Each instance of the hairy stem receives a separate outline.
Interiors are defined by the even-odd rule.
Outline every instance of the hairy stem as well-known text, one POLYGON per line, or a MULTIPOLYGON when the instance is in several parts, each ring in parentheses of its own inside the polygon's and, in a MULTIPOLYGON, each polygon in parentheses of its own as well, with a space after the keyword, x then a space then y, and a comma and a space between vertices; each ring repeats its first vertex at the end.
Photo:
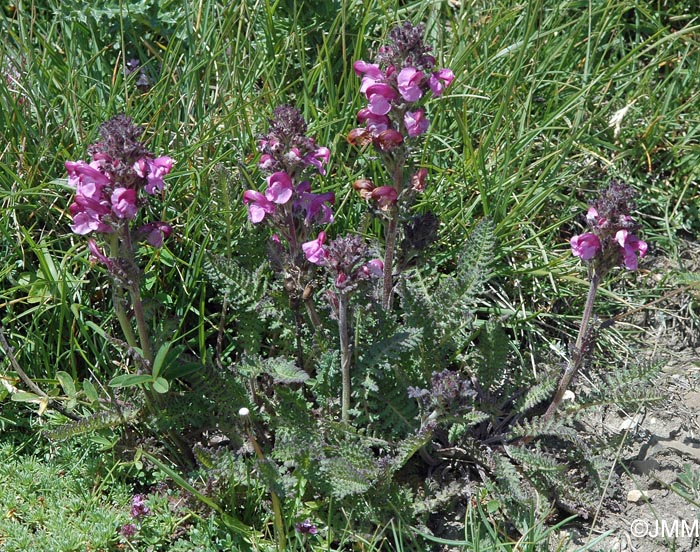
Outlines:
POLYGON ((393 289, 393 265, 396 247, 398 223, 398 210, 394 209, 387 229, 385 246, 383 286, 383 293, 382 306, 385 311, 391 310, 393 289))
MULTIPOLYGON (((399 211, 398 206, 393 206, 390 212, 390 218, 386 233, 385 240, 384 273, 382 306, 385 311, 390 311, 392 307, 393 285, 393 267, 397 243, 397 239, 399 216, 399 211)), ((394 160, 392 174, 393 185, 397 192, 397 198, 401 197, 403 189, 403 172, 404 156, 400 154, 394 160)))
POLYGON ((342 391, 341 414, 341 418, 343 422, 349 421, 349 412, 351 396, 351 383, 350 378, 351 362, 352 358, 349 338, 348 319, 348 297, 347 293, 339 292, 338 315, 341 358, 342 391))
POLYGON ((590 320, 597 291, 601 281, 601 274, 596 270, 591 268, 590 285, 586 302, 572 356, 562 377, 559 383, 554 397, 550 405, 544 415, 543 420, 549 420, 554 414, 558 408, 573 378, 580 368, 588 348, 588 344, 586 344, 586 337, 588 333, 590 320))

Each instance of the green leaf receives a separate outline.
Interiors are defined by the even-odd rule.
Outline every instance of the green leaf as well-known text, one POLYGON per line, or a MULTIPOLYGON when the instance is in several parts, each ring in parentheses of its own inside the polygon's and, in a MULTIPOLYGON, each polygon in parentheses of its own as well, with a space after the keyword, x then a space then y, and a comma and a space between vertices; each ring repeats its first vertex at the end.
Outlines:
POLYGON ((90 381, 86 379, 87 380, 83 380, 82 385, 83 391, 90 402, 95 402, 99 400, 99 396, 97 391, 94 385, 90 381))
POLYGON ((56 377, 62 387, 64 392, 67 396, 71 398, 75 397, 76 393, 76 388, 73 379, 71 375, 64 371, 59 371, 56 373, 56 377))
POLYGON ((133 374, 124 374, 114 377, 108 384, 110 387, 117 388, 129 387, 139 385, 153 380, 152 376, 144 374, 143 375, 133 374))
POLYGON ((169 381, 162 377, 158 377, 153 381, 152 386, 153 390, 161 394, 167 393, 169 389, 169 381))
POLYGON ((172 342, 168 341, 161 346, 158 351, 156 355, 153 363, 152 372, 153 377, 157 378, 164 366, 172 342))

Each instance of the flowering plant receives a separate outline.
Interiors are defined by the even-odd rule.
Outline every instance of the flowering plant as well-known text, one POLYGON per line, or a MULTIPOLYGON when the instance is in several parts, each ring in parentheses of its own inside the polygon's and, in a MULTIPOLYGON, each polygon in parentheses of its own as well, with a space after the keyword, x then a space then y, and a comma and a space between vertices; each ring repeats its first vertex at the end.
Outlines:
POLYGON ((299 111, 290 106, 282 105, 275 109, 268 133, 259 140, 260 157, 259 168, 268 174, 266 179, 267 187, 264 193, 254 190, 245 190, 242 201, 247 205, 249 221, 254 224, 265 223, 272 227, 275 232, 271 239, 271 248, 274 253, 276 268, 284 273, 284 279, 288 289, 303 290, 306 284, 308 268, 307 263, 320 265, 325 257, 325 232, 321 231, 313 238, 313 227, 329 224, 334 220, 331 206, 335 200, 334 192, 312 193, 310 182, 304 178, 310 173, 326 174, 325 167, 330 157, 329 148, 317 146, 315 140, 306 136, 307 126, 299 111))
POLYGON ((544 416, 545 421, 554 414, 561 402, 573 378, 580 368, 586 354, 591 348, 590 320, 597 291, 605 275, 616 266, 620 265, 629 270, 637 270, 639 258, 645 257, 648 247, 647 243, 638 238, 635 233, 640 228, 630 214, 635 208, 633 190, 624 183, 613 181, 608 187, 601 191, 598 198, 590 204, 585 218, 590 231, 572 237, 570 241, 572 254, 580 258, 588 264, 589 290, 572 356, 559 382, 555 395, 544 416))
POLYGON ((351 130, 347 137, 348 142, 361 147, 373 145, 390 176, 390 183, 378 186, 367 179, 359 179, 353 185, 363 199, 373 202, 385 220, 384 282, 382 304, 385 310, 390 310, 392 301, 394 261, 400 216, 408 210, 417 195, 425 190, 428 169, 406 170, 410 165, 412 143, 427 132, 430 123, 420 102, 429 96, 440 97, 454 79, 454 73, 448 68, 435 69, 436 60, 423 40, 424 27, 406 22, 390 31, 388 43, 380 48, 373 64, 358 59, 353 66, 357 76, 361 78, 360 92, 366 97, 368 104, 357 112, 357 119, 363 126, 351 130))

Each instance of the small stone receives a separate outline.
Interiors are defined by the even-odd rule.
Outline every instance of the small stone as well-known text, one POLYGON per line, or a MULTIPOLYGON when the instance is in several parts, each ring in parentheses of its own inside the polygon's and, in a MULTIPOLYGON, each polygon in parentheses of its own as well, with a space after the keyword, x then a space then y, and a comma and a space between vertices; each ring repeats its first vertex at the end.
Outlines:
POLYGON ((575 394, 570 390, 566 390, 563 396, 563 400, 566 401, 571 401, 573 402, 575 398, 575 394))
POLYGON ((624 419, 618 428, 618 432, 623 432, 631 430, 635 428, 639 425, 641 421, 641 417, 637 416, 632 418, 628 418, 624 419))
POLYGON ((633 503, 637 503, 641 501, 645 501, 649 500, 649 496, 647 492, 636 489, 629 491, 627 497, 627 501, 633 503))

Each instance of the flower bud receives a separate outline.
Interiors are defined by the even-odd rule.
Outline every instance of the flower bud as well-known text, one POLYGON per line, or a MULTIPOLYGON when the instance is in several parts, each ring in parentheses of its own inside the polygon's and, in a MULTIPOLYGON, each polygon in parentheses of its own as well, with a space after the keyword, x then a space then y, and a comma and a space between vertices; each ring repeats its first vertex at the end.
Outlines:
POLYGON ((389 151, 394 149, 403 143, 403 137, 400 132, 393 129, 388 129, 382 132, 375 138, 375 143, 380 150, 385 151, 389 151))
POLYGON ((382 186, 374 189, 371 194, 371 198, 377 202, 380 209, 387 210, 396 203, 398 195, 396 189, 391 186, 382 186))
POLYGON ((350 131, 347 136, 347 141, 352 145, 363 147, 369 144, 372 140, 371 133, 367 129, 363 128, 355 128, 350 131))
POLYGON ((366 179, 358 179, 353 183, 353 187, 359 194, 363 200, 367 200, 371 198, 372 192, 375 188, 373 184, 370 180, 366 179))

